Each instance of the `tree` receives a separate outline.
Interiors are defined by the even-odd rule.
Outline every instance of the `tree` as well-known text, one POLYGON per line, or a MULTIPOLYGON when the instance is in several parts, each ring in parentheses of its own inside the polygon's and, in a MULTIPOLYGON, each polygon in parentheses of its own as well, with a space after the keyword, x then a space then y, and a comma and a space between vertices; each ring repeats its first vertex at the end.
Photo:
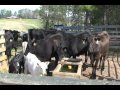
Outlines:
POLYGON ((0 12, 0 18, 5 18, 11 16, 12 14, 11 10, 2 9, 0 12))
POLYGON ((15 11, 13 15, 16 16, 17 16, 17 12, 15 11))

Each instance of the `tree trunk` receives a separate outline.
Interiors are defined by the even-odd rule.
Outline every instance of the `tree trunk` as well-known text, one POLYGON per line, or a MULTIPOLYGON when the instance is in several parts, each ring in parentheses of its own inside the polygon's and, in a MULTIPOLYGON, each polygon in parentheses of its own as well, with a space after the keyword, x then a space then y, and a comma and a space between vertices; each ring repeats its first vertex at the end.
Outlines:
POLYGON ((86 11, 85 18, 85 26, 88 26, 88 21, 89 13, 90 12, 86 11))

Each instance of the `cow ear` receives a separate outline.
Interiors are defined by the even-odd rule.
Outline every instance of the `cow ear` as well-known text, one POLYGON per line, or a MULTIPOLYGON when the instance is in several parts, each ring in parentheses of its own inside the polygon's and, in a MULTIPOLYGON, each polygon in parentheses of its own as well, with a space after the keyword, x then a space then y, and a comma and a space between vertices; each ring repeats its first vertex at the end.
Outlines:
POLYGON ((53 40, 57 47, 58 45, 59 47, 59 41, 55 39, 56 40, 53 40))

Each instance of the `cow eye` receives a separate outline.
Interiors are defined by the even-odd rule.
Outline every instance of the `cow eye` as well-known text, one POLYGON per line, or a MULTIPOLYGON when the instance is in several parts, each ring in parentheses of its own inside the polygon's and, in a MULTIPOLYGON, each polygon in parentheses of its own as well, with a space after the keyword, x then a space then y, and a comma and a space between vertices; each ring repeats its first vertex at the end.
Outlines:
POLYGON ((64 51, 67 52, 67 49, 65 47, 64 51))
POLYGON ((81 39, 84 41, 85 41, 85 39, 81 39))
POLYGON ((97 41, 97 38, 94 38, 95 41, 97 41))
POLYGON ((98 38, 98 41, 100 41, 100 38, 98 38))

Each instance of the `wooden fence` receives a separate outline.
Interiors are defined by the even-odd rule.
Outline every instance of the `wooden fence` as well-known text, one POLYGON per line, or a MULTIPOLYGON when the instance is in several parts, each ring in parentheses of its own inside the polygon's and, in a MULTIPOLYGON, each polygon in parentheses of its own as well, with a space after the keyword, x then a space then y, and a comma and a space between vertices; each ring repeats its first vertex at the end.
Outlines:
POLYGON ((5 54, 6 47, 5 46, 5 41, 4 34, 5 34, 4 30, 0 30, 0 72, 7 72, 8 70, 7 57, 5 54))

